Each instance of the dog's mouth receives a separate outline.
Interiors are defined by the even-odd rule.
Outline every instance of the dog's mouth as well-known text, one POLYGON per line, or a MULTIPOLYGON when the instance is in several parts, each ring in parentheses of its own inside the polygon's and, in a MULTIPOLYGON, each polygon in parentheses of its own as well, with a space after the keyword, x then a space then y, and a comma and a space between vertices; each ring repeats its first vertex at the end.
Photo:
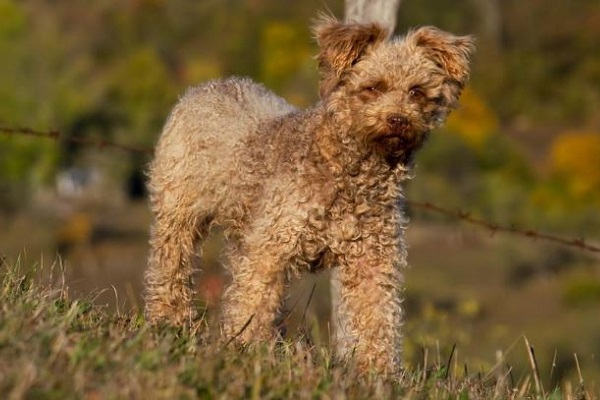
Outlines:
POLYGON ((397 129, 390 129, 377 136, 375 140, 384 140, 394 138, 400 142, 404 144, 409 144, 416 139, 419 135, 419 133, 413 130, 409 126, 397 129))
POLYGON ((422 142, 425 138, 426 134, 415 129, 407 124, 399 126, 390 127, 386 130, 374 136, 373 141, 385 144, 387 143, 393 147, 402 147, 408 149, 420 146, 422 142))
POLYGON ((421 148, 428 136, 427 132, 423 132, 416 130, 411 126, 407 124, 388 129, 373 137, 372 142, 375 150, 384 157, 389 164, 394 166, 400 163, 406 165, 411 164, 415 152, 421 148))

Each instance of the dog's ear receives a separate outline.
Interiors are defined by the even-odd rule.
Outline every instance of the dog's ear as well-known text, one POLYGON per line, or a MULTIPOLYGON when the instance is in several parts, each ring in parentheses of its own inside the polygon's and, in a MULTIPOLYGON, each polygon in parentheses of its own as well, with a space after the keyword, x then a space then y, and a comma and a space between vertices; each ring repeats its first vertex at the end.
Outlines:
POLYGON ((406 40, 410 40, 415 46, 420 48, 425 52, 426 56, 436 63, 445 73, 448 78, 444 88, 444 92, 448 105, 453 105, 457 101, 460 94, 469 77, 469 63, 471 54, 475 51, 474 38, 471 36, 456 36, 438 29, 430 26, 426 26, 413 31, 408 34, 406 40))
POLYGON ((321 16, 312 28, 320 50, 317 58, 322 78, 320 85, 320 94, 323 99, 337 86, 340 78, 346 70, 355 64, 368 49, 386 40, 389 36, 389 32, 383 27, 374 23, 367 24, 349 23, 342 23, 330 16, 321 16))
POLYGON ((474 40, 473 36, 456 36, 431 26, 426 26, 409 33, 409 37, 416 46, 425 50, 426 54, 444 70, 450 78, 456 80, 459 84, 464 85, 468 79, 469 73, 469 67, 470 55, 475 51, 474 40))

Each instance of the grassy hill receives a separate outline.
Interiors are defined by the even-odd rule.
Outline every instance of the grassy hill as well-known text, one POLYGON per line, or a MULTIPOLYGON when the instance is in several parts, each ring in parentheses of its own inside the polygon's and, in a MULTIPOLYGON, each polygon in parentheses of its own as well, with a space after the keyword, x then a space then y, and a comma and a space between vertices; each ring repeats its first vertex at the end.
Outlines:
POLYGON ((169 327, 151 327, 145 323, 142 315, 135 313, 109 312, 104 308, 93 304, 93 295, 84 300, 71 300, 65 287, 44 285, 20 272, 20 267, 3 262, 0 281, 0 391, 9 399, 93 399, 116 398, 138 399, 187 398, 389 398, 436 399, 551 398, 596 398, 590 389, 575 381, 566 381, 556 388, 536 388, 535 369, 520 377, 515 377, 502 367, 482 371, 475 365, 460 365, 454 355, 424 352, 419 365, 409 366, 399 382, 386 382, 375 376, 358 376, 350 365, 336 364, 325 346, 314 344, 309 334, 299 335, 280 344, 266 345, 251 349, 237 349, 219 344, 211 338, 206 318, 190 329, 180 330, 169 327))

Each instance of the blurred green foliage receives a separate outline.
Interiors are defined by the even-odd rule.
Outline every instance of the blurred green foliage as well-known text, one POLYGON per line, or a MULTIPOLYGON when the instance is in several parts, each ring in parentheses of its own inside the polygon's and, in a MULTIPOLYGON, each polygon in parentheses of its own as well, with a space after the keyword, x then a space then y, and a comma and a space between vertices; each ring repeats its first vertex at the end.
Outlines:
POLYGON ((569 306, 581 306, 590 305, 596 307, 600 301, 600 281, 594 275, 582 275, 573 277, 566 282, 563 289, 563 299, 569 306))
MULTIPOLYGON (((69 136, 92 137, 141 146, 152 146, 170 109, 187 86, 213 78, 234 74, 251 76, 300 107, 317 101, 316 47, 310 33, 311 20, 327 7, 339 17, 343 14, 343 1, 280 2, 271 0, 190 2, 182 0, 74 1, 52 4, 42 0, 0 0, 0 125, 26 126, 44 130, 57 129, 69 136)), ((459 34, 473 33, 478 39, 471 82, 462 98, 460 108, 451 116, 445 129, 435 133, 418 158, 418 179, 410 185, 411 197, 466 209, 504 223, 533 222, 564 219, 587 221, 599 203, 600 80, 600 4, 597 0, 561 1, 471 1, 425 0, 402 2, 397 30, 400 34, 412 26, 432 24, 459 34), (573 208, 578 210, 578 217, 571 215, 573 208)), ((22 199, 37 185, 51 182, 57 168, 89 163, 91 149, 67 143, 56 144, 33 138, 0 137, 0 204, 23 203, 22 199)), ((145 159, 119 154, 111 177, 120 181, 144 166, 145 159)))

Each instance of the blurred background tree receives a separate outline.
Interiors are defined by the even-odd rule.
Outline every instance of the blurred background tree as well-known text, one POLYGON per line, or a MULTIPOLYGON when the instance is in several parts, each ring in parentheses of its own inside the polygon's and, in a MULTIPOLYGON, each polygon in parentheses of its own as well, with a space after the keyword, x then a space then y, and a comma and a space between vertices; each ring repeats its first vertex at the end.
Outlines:
MULTIPOLYGON (((115 3, 107 0, 91 3, 81 0, 52 4, 42 0, 0 0, 0 117, 0 124, 12 126, 28 126, 40 129, 58 129, 70 136, 99 138, 143 146, 152 146, 170 109, 186 87, 213 78, 234 74, 251 76, 303 108, 317 100, 316 48, 309 29, 312 20, 324 7, 320 1, 280 2, 269 0, 237 1, 132 0, 115 3)), ((600 37, 600 5, 596 0, 562 1, 472 0, 457 2, 445 0, 402 1, 397 30, 400 34, 411 26, 431 24, 453 32, 476 34, 478 41, 471 84, 462 96, 460 108, 451 116, 446 128, 435 134, 418 159, 417 173, 422 176, 409 187, 414 197, 468 208, 500 222, 541 221, 546 211, 571 213, 575 204, 582 210, 598 204, 598 169, 596 144, 600 135, 600 53, 596 50, 600 37)), ((58 147, 51 142, 4 136, 0 138, 0 204, 19 206, 32 190, 51 182, 57 169, 95 164, 115 181, 128 182, 132 176, 140 176, 146 159, 138 156, 95 155, 96 150, 64 142, 58 147)), ((341 0, 325 4, 335 14, 341 16, 344 4, 341 0)))

